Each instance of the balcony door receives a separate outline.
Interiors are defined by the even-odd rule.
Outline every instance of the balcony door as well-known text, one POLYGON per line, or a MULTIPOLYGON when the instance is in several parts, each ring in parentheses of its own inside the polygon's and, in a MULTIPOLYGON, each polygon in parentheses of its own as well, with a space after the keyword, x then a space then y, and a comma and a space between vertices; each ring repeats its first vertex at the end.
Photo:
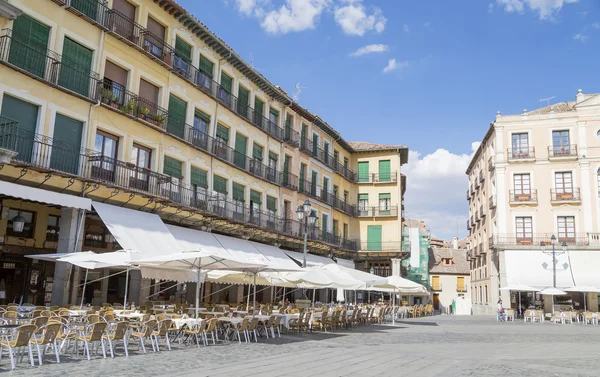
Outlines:
POLYGON ((77 175, 79 171, 79 164, 83 126, 82 122, 68 117, 61 114, 56 114, 54 128, 52 148, 52 152, 50 160, 50 168, 57 170, 77 175))
POLYGON ((517 201, 526 201, 531 199, 531 195, 530 176, 529 174, 514 174, 514 193, 517 201))
POLYGON ((92 74, 91 71, 92 65, 93 51, 82 45, 68 38, 64 38, 62 56, 62 61, 60 65, 60 72, 58 80, 58 85, 62 86, 86 97, 90 97, 90 87, 92 74))
POLYGON ((557 194, 566 194, 564 193, 572 194, 573 190, 572 173, 570 172, 556 172, 555 175, 555 188, 557 194))
POLYGON ((576 235, 575 230, 575 218, 572 216, 559 216, 557 219, 558 235, 559 241, 567 240, 574 240, 576 235))
POLYGON ((133 42, 136 44, 138 43, 137 39, 139 36, 134 35, 134 27, 136 7, 127 1, 125 0, 113 0, 113 9, 121 14, 112 15, 111 30, 133 42))
POLYGON ((127 83, 128 75, 128 71, 107 60, 105 64, 103 89, 101 91, 102 101, 110 106, 115 107, 126 104, 129 98, 125 98, 126 96, 125 90, 127 83))
POLYGON ((145 191, 149 191, 149 172, 151 168, 151 150, 136 144, 133 144, 130 161, 136 168, 130 170, 129 187, 145 191))
POLYGON ((99 154, 92 159, 93 162, 91 174, 93 178, 111 182, 115 182, 116 166, 116 160, 118 148, 118 137, 101 131, 98 131, 95 139, 94 150, 99 154))
POLYGON ((529 154, 528 133, 517 133, 512 135, 512 153, 513 157, 527 157, 529 154))
POLYGON ((532 217, 518 217, 515 219, 516 227, 516 234, 517 244, 526 243, 531 243, 533 239, 532 226, 532 217))
POLYGON ((553 151, 555 156, 566 155, 568 156, 570 153, 570 139, 568 130, 563 130, 559 131, 553 131, 552 133, 553 151))

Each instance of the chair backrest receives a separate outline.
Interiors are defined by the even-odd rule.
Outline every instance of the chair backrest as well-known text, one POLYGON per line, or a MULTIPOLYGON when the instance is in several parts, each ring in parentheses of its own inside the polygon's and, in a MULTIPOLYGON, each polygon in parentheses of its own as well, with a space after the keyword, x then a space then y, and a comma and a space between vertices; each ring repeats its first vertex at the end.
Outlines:
POLYGON ((97 341, 101 339, 104 334, 106 330, 107 324, 106 322, 96 322, 91 324, 90 326, 89 335, 91 335, 90 341, 97 341))
POLYGON ((159 336, 165 336, 170 328, 171 328, 172 320, 170 319, 165 319, 159 322, 159 336))
POLYGON ((256 329, 258 324, 259 319, 257 318, 252 318, 252 319, 249 324, 248 329, 250 331, 252 331, 256 329))
POLYGON ((272 327, 273 327, 276 317, 276 316, 271 315, 266 324, 265 323, 265 327, 269 328, 272 327))
POLYGON ((10 305, 9 305, 6 310, 9 311, 14 312, 18 312, 18 306, 10 305))
POLYGON ((84 321, 91 323, 96 323, 100 322, 100 316, 97 314, 88 314, 84 319, 84 321))
POLYGON ((276 327, 280 326, 282 318, 281 316, 275 316, 275 317, 274 321, 273 326, 276 327))
POLYGON ((587 319, 593 319, 593 313, 591 312, 584 312, 584 317, 587 319))
POLYGON ((7 311, 3 313, 3 318, 13 319, 17 319, 18 317, 18 313, 15 311, 7 311))
POLYGON ((57 336, 60 332, 62 325, 60 322, 51 322, 46 325, 42 328, 38 330, 43 330, 43 338, 41 344, 48 344, 53 343, 57 336))
POLYGON ((35 318, 33 323, 38 329, 47 324, 49 319, 49 317, 38 317, 36 318, 35 318))
POLYGON ((238 328, 241 330, 243 330, 247 328, 250 317, 246 316, 244 318, 240 324, 238 328))
POLYGON ((113 314, 105 314, 104 316, 104 320, 107 321, 115 321, 115 315, 113 314))
POLYGON ((146 337, 152 336, 151 335, 155 328, 157 324, 157 321, 155 320, 149 320, 144 322, 143 332, 143 336, 146 337))
POLYGON ((142 322, 146 322, 150 321, 151 315, 152 314, 144 314, 142 318, 142 322))
POLYGON ((23 325, 17 328, 16 334, 14 338, 15 342, 14 343, 14 347, 21 347, 28 346, 31 338, 37 329, 35 325, 30 324, 28 325, 23 325))
POLYGON ((114 328, 114 332, 112 336, 113 341, 114 340, 120 340, 124 339, 126 333, 129 327, 129 323, 125 321, 121 321, 116 324, 113 328, 114 328))
POLYGON ((41 316, 42 310, 34 310, 32 313, 32 318, 36 318, 41 316))
POLYGON ((161 313, 156 315, 156 319, 159 321, 162 321, 166 319, 167 318, 165 314, 161 313))
POLYGON ((215 318, 212 319, 208 321, 204 321, 204 322, 208 322, 208 324, 206 328, 206 332, 211 332, 215 330, 217 323, 218 320, 215 318))
POLYGON ((51 317, 52 315, 52 311, 48 310, 44 310, 41 312, 41 316, 47 317, 51 317))
POLYGON ((506 309, 506 315, 510 317, 513 317, 515 313, 514 309, 506 309))

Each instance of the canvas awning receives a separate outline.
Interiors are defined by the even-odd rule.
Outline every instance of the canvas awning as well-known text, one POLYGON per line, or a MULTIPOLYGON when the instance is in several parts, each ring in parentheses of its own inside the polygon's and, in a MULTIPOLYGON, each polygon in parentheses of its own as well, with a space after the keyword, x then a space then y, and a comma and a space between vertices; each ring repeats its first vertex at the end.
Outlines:
POLYGON ((173 236, 169 231, 158 215, 115 206, 97 202, 93 202, 93 206, 108 229, 118 242, 122 249, 127 249, 140 252, 140 259, 158 255, 177 253, 183 251, 173 236))
POLYGON ((92 202, 90 199, 72 195, 59 193, 55 192, 8 182, 0 181, 0 194, 30 201, 79 209, 91 210, 92 202))

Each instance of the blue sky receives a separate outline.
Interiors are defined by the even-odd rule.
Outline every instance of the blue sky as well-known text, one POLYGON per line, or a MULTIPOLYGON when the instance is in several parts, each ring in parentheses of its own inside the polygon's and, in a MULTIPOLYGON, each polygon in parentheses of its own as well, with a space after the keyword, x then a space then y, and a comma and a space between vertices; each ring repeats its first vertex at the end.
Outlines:
POLYGON ((410 217, 426 219, 434 235, 450 239, 455 233, 458 218, 460 236, 464 236, 468 209, 465 197, 466 179, 464 172, 475 142, 481 139, 498 110, 505 114, 543 106, 539 99, 555 96, 554 102, 573 100, 579 87, 587 93, 600 91, 600 77, 597 73, 600 59, 600 0, 463 0, 459 1, 329 0, 179 0, 180 4, 191 12, 248 61, 252 55, 253 64, 273 83, 279 85, 291 94, 296 83, 304 87, 298 102, 324 119, 350 141, 360 140, 383 143, 407 145, 411 150, 411 161, 405 170, 408 176, 407 213, 410 217), (370 53, 351 55, 362 48, 370 53))

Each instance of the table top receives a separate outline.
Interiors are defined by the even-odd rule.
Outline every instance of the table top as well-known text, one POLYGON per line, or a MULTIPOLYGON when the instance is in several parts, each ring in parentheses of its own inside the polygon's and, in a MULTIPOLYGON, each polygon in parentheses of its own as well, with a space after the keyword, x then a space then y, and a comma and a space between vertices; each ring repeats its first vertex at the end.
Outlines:
POLYGON ((3 325, 0 325, 0 329, 6 329, 17 328, 21 326, 22 325, 16 324, 7 324, 3 325))

